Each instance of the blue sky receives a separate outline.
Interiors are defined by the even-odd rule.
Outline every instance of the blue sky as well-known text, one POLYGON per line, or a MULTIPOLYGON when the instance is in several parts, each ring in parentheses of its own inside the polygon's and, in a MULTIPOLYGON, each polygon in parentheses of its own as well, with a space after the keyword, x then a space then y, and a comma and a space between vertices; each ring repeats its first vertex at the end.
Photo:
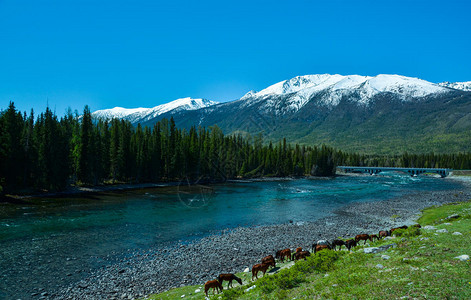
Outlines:
POLYGON ((82 111, 85 104, 90 105, 92 111, 118 106, 130 108, 137 107, 151 107, 182 97, 201 97, 217 101, 235 100, 251 89, 259 90, 279 81, 299 75, 323 73, 373 75, 384 73, 417 77, 434 82, 471 80, 471 1, 278 1, 179 1, 118 1, 44 1, 0 0, 0 108, 5 108, 11 99, 20 110, 44 111, 47 104, 61 117, 68 107, 82 111))

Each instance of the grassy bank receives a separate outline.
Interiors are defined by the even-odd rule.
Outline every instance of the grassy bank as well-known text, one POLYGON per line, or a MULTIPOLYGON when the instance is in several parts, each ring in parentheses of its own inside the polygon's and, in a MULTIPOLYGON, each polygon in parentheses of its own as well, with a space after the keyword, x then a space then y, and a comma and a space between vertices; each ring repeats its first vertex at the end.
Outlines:
MULTIPOLYGON (((365 246, 356 247, 353 252, 341 251, 323 251, 305 261, 301 261, 289 268, 292 264, 279 264, 282 268, 273 271, 271 276, 267 276, 251 283, 249 273, 239 273, 245 284, 240 288, 236 282, 231 290, 224 289, 224 293, 211 297, 215 299, 284 299, 303 299, 324 298, 335 299, 400 298, 404 299, 421 298, 456 299, 471 299, 471 260, 461 261, 455 257, 466 254, 471 256, 471 201, 426 209, 418 221, 422 226, 431 225, 436 229, 404 230, 391 240, 384 240, 367 244, 366 246, 377 247, 383 245, 396 244, 384 252, 369 255, 364 252, 365 246), (454 214, 460 215, 458 219, 445 219, 454 214), (444 228, 448 232, 436 232, 444 228), (457 231, 462 235, 453 235, 457 231)), ((175 289, 158 295, 153 295, 150 299, 177 299, 184 295, 183 299, 203 299, 204 292, 203 285, 175 289)))

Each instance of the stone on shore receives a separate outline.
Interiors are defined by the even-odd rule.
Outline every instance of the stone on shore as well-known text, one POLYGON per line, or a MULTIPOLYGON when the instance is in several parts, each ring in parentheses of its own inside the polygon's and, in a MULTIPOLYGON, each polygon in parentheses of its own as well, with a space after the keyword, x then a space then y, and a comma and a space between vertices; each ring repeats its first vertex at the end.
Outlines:
POLYGON ((444 229, 440 229, 435 232, 439 233, 448 233, 448 230, 444 229))
POLYGON ((394 243, 392 244, 385 245, 378 247, 371 247, 365 248, 363 249, 364 253, 376 253, 383 252, 389 249, 390 248, 396 248, 397 246, 398 245, 394 243))
POLYGON ((462 234, 463 233, 457 232, 453 232, 452 235, 461 236, 462 234))
POLYGON ((460 217, 461 216, 457 214, 453 214, 449 216, 445 219, 449 220, 452 219, 456 219, 460 217))
POLYGON ((463 255, 459 256, 455 257, 455 258, 460 260, 461 261, 468 261, 469 259, 469 255, 463 255))

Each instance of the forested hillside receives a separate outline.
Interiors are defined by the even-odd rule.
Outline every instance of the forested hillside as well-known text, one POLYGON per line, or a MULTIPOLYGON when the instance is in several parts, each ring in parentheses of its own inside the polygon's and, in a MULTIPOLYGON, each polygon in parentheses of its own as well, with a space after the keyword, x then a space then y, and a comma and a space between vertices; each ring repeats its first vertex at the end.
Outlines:
POLYGON ((471 153, 442 155, 428 154, 415 155, 406 153, 399 156, 368 156, 355 153, 346 153, 328 146, 314 147, 287 143, 285 139, 273 142, 263 142, 263 136, 224 135, 217 126, 206 128, 192 126, 189 130, 177 128, 173 119, 163 119, 152 127, 132 126, 129 121, 115 119, 109 120, 93 120, 88 105, 81 116, 70 112, 59 119, 49 108, 36 117, 32 110, 29 115, 16 110, 13 102, 8 108, 0 112, 0 185, 3 193, 28 192, 35 190, 61 190, 70 185, 93 185, 120 182, 151 182, 188 180, 222 181, 230 178, 269 176, 299 176, 304 175, 329 176, 334 174, 336 165, 437 167, 461 169, 471 169, 471 153))

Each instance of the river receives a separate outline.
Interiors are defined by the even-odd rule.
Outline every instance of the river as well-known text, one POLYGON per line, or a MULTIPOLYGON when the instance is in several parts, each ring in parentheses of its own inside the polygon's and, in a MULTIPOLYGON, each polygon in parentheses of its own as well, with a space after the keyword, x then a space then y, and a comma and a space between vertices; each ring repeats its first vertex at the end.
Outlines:
POLYGON ((419 191, 434 191, 458 189, 462 186, 453 180, 424 176, 414 177, 393 173, 383 173, 377 176, 341 176, 330 179, 288 179, 233 182, 208 186, 197 185, 189 187, 183 183, 179 186, 94 195, 77 198, 37 199, 27 204, 0 204, 0 298, 31 298, 32 291, 53 290, 79 280, 94 270, 121 259, 131 253, 178 242, 194 240, 227 228, 246 226, 276 224, 291 222, 309 222, 329 215, 336 209, 353 202, 380 201, 419 191))

